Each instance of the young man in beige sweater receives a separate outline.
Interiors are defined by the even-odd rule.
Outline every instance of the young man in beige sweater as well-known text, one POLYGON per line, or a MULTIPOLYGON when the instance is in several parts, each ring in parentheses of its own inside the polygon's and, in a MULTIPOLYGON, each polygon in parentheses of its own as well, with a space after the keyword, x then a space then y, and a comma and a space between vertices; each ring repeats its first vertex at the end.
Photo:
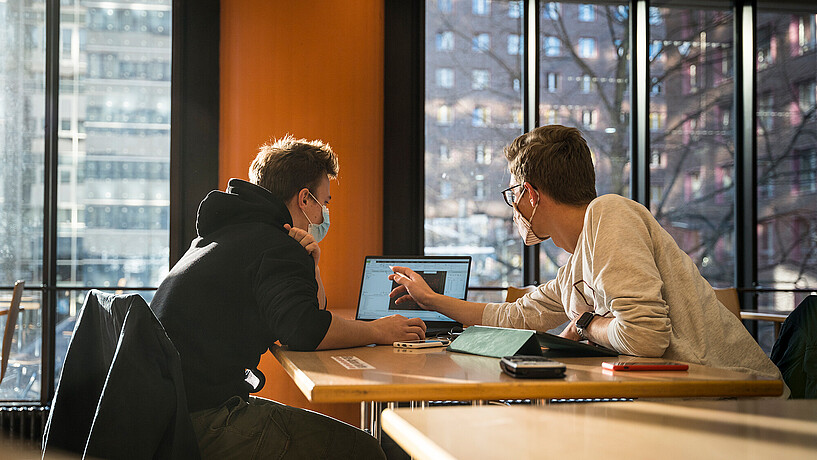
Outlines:
POLYGON ((514 221, 526 245, 532 245, 552 237, 555 244, 572 254, 566 264, 559 269, 556 277, 513 303, 474 303, 448 297, 433 292, 418 274, 405 267, 395 267, 391 278, 401 285, 390 294, 400 302, 412 298, 423 308, 440 312, 467 325, 479 324, 546 331, 570 320, 561 336, 575 340, 585 339, 629 355, 664 358, 747 372, 766 377, 781 378, 779 372, 738 319, 716 299, 715 293, 689 258, 642 204, 617 195, 596 196, 594 170, 589 148, 578 129, 551 125, 538 128, 517 138, 505 150, 513 185, 503 192, 506 201, 513 209, 514 221))

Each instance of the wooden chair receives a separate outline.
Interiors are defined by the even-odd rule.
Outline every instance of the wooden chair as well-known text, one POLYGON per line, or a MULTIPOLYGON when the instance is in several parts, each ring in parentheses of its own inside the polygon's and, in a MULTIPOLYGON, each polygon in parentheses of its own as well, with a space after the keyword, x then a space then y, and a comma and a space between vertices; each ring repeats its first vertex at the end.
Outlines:
POLYGON ((2 382, 6 372, 11 345, 19 313, 19 309, 25 282, 19 279, 15 284, 10 305, 8 309, 0 314, 7 314, 6 324, 3 336, 2 349, 2 354, 0 364, 0 382, 2 382))
POLYGON ((774 340, 778 338, 781 326, 789 314, 785 312, 763 311, 759 312, 755 311, 741 311, 738 294, 736 288, 725 288, 721 289, 714 289, 717 299, 741 320, 768 321, 772 322, 774 327, 774 340))
POLYGON ((538 286, 531 285, 529 286, 525 286, 520 288, 509 286, 507 289, 506 295, 505 302, 514 302, 521 297, 535 290, 538 286))
POLYGON ((721 289, 714 289, 717 299, 731 312, 739 319, 741 319, 741 315, 739 299, 737 291, 735 288, 725 288, 721 289))

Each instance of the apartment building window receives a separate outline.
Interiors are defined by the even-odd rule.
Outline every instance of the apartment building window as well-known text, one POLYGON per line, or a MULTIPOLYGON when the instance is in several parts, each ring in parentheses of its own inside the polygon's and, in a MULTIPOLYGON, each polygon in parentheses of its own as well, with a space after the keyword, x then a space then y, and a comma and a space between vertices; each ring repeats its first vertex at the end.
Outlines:
POLYGON ((512 127, 521 129, 523 126, 523 118, 524 114, 523 110, 519 109, 512 111, 512 127))
POLYGON ((482 106, 478 106, 473 109, 472 114, 472 126, 477 127, 485 127, 491 124, 491 112, 490 107, 482 106))
POLYGON ((551 93, 555 93, 559 89, 561 77, 559 73, 553 72, 548 72, 545 79, 547 91, 551 93))
POLYGON ((474 198, 478 200, 481 200, 485 198, 485 179, 484 175, 477 175, 474 177, 475 181, 475 185, 474 198))
POLYGON ((659 60, 663 61, 665 56, 663 52, 663 42, 655 40, 650 42, 649 49, 649 58, 651 62, 659 61, 659 60))
POLYGON ((490 35, 487 33, 478 33, 472 40, 472 50, 476 52, 486 52, 490 50, 490 35))
POLYGON ((436 34, 435 42, 437 51, 453 51, 454 47, 454 35, 452 31, 444 31, 436 34))
POLYGON ((510 34, 508 37, 508 45, 507 50, 509 55, 523 55, 523 42, 519 34, 510 34))
POLYGON ((695 64, 690 64, 688 67, 688 82, 689 92, 693 93, 697 92, 698 88, 698 66, 695 64))
POLYGON ((477 144, 475 148, 475 160, 477 164, 491 164, 491 151, 490 147, 484 144, 477 144))
POLYGON ((653 76, 652 80, 652 83, 650 87, 650 91, 651 95, 659 95, 663 93, 663 81, 661 81, 653 76))
POLYGON ((472 11, 474 15, 482 16, 486 16, 490 14, 491 8, 491 0, 472 0, 472 11))
POLYGON ((544 11, 544 17, 553 20, 558 20, 560 16, 561 12, 561 4, 558 2, 549 2, 545 4, 544 11))
POLYGON ((508 2, 508 17, 513 19, 517 19, 522 18, 523 14, 522 15, 523 3, 521 0, 512 0, 508 2))
POLYGON ((650 129, 654 131, 658 131, 663 129, 664 125, 663 121, 665 114, 658 112, 650 112, 649 119, 650 129))
POLYGON ((447 144, 440 144, 439 147, 439 155, 441 160, 449 160, 451 159, 451 155, 449 147, 447 144))
POLYGON ((764 27, 757 31, 757 42, 756 49, 757 57, 756 61, 758 70, 766 69, 770 65, 774 64, 775 60, 775 51, 774 46, 776 41, 771 27, 764 27))
POLYGON ((472 71, 472 89, 477 90, 484 90, 490 88, 490 71, 485 69, 476 69, 472 71))
POLYGON ((453 112, 450 106, 446 105, 443 105, 438 108, 437 113, 437 125, 447 126, 453 124, 453 112))
POLYGON ((578 53, 581 58, 597 58, 596 42, 594 38, 583 37, 578 39, 578 53))
POLYGON ((561 55, 561 41, 558 37, 552 36, 545 36, 544 39, 544 52, 545 56, 552 57, 557 57, 561 55))
POLYGON ((440 184, 440 192, 441 198, 446 199, 451 198, 453 191, 453 187, 451 183, 447 180, 444 177, 440 184))
POLYGON ((757 104, 758 104, 757 121, 758 125, 763 131, 768 132, 774 128, 774 96, 771 92, 767 92, 759 97, 757 104))
POLYGON ((591 129, 595 129, 596 125, 596 111, 591 109, 583 109, 581 112, 581 119, 582 125, 586 128, 591 129))
POLYGON ((450 68, 440 68, 436 70, 436 76, 437 86, 444 88, 452 88, 454 85, 454 70, 450 68))
POLYGON ((797 85, 798 89, 798 97, 800 110, 805 113, 814 109, 817 104, 817 86, 814 79, 809 81, 802 82, 797 85))
POLYGON ((817 148, 809 148, 807 149, 795 150, 795 161, 794 170, 797 177, 797 184, 800 194, 810 194, 817 191, 817 148))
POLYGON ((702 182, 701 175, 700 171, 695 171, 687 173, 686 184, 686 200, 699 199, 702 195, 702 182))
POLYGON ((659 167, 663 166, 663 157, 661 153, 659 151, 653 150, 650 154, 650 167, 653 168, 659 168, 659 167))
POLYGON ((595 21, 595 5, 587 4, 580 4, 578 7, 578 20, 581 22, 591 22, 595 21))
POLYGON ((593 88, 593 84, 592 79, 589 75, 582 75, 579 81, 580 83, 580 89, 581 93, 586 94, 590 93, 593 88))
POLYGON ((798 35, 798 54, 802 55, 812 50, 814 50, 817 45, 817 15, 813 14, 808 14, 806 17, 797 17, 798 35))
POLYGON ((556 109, 551 108, 547 108, 544 112, 544 125, 548 125, 559 124, 558 113, 556 109))

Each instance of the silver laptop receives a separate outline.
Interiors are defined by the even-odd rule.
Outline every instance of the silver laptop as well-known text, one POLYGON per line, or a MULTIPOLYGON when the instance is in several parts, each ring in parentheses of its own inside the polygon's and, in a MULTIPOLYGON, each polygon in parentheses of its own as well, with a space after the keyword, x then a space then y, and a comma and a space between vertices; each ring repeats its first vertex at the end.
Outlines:
POLYGON ((452 297, 465 300, 467 293, 471 262, 471 256, 411 256, 403 257, 367 256, 365 260, 356 315, 357 320, 375 320, 389 315, 398 314, 408 317, 416 317, 423 320, 427 327, 426 335, 431 336, 446 332, 460 332, 463 325, 437 312, 424 310, 412 301, 399 304, 395 304, 395 299, 390 298, 389 294, 398 284, 387 277, 393 272, 389 266, 402 266, 410 268, 422 276, 434 291, 452 297))

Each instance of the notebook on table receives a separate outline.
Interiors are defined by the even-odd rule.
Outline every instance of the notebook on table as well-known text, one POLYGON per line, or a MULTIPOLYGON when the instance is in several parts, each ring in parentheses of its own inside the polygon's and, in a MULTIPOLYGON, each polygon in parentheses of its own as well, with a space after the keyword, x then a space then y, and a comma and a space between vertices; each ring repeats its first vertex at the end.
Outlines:
POLYGON ((435 292, 459 299, 465 300, 467 293, 471 262, 471 256, 405 256, 401 257, 379 256, 367 256, 365 260, 356 315, 357 320, 373 320, 395 314, 399 314, 406 317, 416 317, 422 319, 427 327, 426 336, 429 337, 444 333, 462 331, 462 325, 441 313, 425 310, 412 301, 396 304, 389 294, 398 284, 387 277, 393 272, 389 266, 401 266, 410 268, 422 276, 435 292))

